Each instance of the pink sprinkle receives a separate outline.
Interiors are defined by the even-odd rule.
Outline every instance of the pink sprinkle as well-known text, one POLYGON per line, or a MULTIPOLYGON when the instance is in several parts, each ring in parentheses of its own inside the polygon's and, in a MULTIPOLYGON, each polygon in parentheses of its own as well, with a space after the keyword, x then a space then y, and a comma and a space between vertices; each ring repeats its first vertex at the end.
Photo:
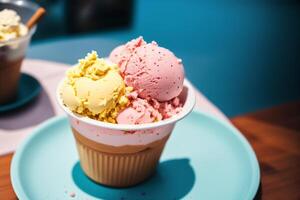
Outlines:
POLYGON ((150 43, 153 45, 157 45, 157 42, 153 41, 150 43))
POLYGON ((136 132, 134 131, 126 131, 123 133, 128 134, 134 134, 136 132))

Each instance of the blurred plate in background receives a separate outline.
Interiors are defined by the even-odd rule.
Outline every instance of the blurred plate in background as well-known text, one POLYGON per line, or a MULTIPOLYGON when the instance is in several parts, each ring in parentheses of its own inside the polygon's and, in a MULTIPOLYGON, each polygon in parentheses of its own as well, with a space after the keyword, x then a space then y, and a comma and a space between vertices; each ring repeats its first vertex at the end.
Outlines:
POLYGON ((41 90, 41 86, 37 79, 28 74, 22 73, 20 79, 19 85, 18 92, 16 99, 11 102, 5 104, 1 104, 0 107, 0 113, 10 111, 18 108, 28 103, 36 97, 37 97, 41 90))

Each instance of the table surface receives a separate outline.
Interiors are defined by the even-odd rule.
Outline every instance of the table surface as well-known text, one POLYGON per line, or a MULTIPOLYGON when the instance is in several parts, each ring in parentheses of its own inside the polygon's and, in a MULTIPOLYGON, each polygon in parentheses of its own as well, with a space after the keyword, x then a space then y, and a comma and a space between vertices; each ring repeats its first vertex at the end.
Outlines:
MULTIPOLYGON (((257 194, 256 199, 285 199, 295 200, 300 198, 300 142, 300 101, 297 101, 268 109, 232 118, 231 121, 246 137, 254 149, 258 158, 261 170, 261 186, 257 194)), ((0 164, 1 168, 0 173, 0 195, 1 199, 16 199, 10 180, 10 163, 12 158, 12 154, 0 157, 0 164)))

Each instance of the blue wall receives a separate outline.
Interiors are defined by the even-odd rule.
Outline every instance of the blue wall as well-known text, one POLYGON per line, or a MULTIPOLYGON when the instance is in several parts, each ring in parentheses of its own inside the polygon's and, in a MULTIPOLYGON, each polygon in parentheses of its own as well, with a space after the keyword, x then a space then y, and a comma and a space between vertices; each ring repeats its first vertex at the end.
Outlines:
POLYGON ((161 45, 170 49, 179 57, 183 59, 187 76, 202 92, 228 115, 232 116, 271 106, 300 98, 300 80, 299 76, 300 58, 300 4, 296 2, 276 1, 219 1, 191 0, 187 1, 179 0, 141 0, 136 2, 133 27, 129 30, 100 33, 78 39, 77 43, 71 40, 69 45, 75 45, 74 51, 68 52, 63 57, 54 52, 47 55, 41 53, 42 47, 46 45, 50 46, 56 44, 65 45, 65 41, 45 43, 35 43, 29 53, 31 57, 48 59, 73 63, 90 49, 101 50, 106 56, 113 46, 142 34, 147 41, 155 40, 161 45), (104 45, 102 39, 108 41, 115 41, 104 45))

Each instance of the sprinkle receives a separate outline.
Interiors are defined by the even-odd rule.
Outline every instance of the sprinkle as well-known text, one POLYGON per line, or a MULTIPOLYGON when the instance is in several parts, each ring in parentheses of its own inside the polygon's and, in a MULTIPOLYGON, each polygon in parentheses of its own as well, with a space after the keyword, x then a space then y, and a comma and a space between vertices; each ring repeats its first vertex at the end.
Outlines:
POLYGON ((178 63, 181 64, 182 63, 182 59, 177 59, 178 63))
POLYGON ((68 195, 70 195, 70 197, 74 198, 76 195, 74 192, 72 192, 68 195))

